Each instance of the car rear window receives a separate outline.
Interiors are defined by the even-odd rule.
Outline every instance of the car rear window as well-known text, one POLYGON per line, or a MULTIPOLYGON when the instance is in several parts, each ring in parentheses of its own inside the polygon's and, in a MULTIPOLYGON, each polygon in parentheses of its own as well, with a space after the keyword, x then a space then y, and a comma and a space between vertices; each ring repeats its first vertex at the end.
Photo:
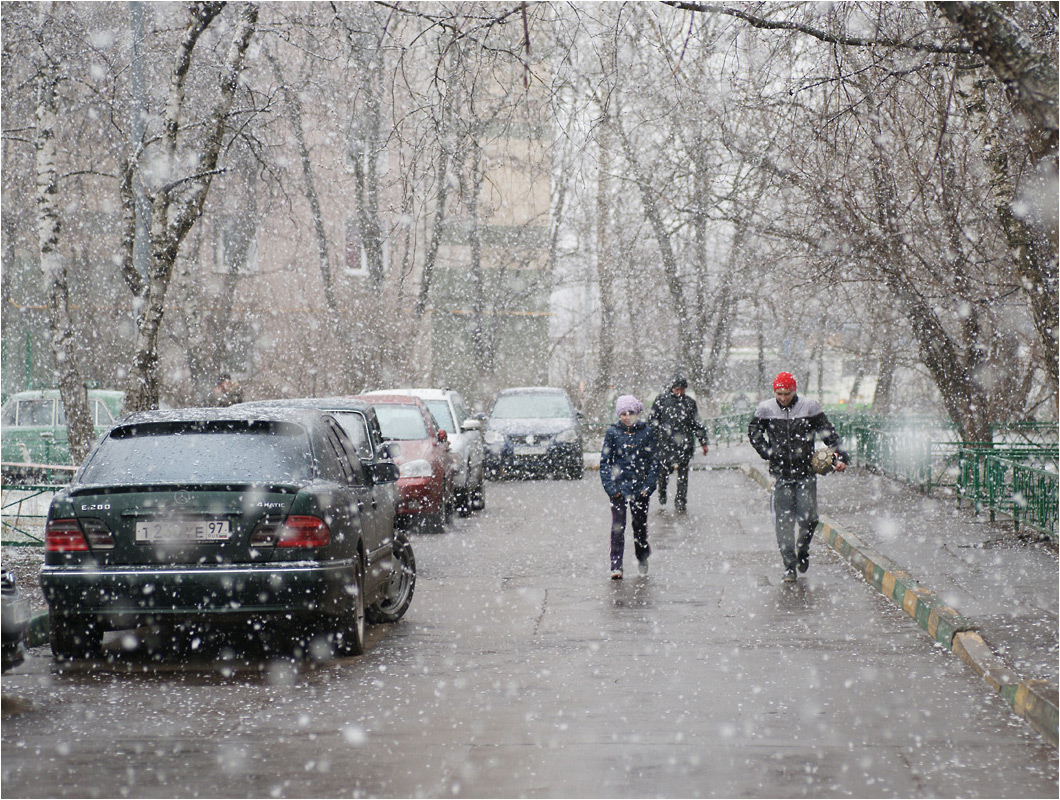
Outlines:
POLYGON ((517 394, 503 395, 497 399, 490 415, 493 419, 518 419, 535 418, 539 419, 554 418, 568 418, 573 416, 571 405, 565 396, 554 394, 517 394))
POLYGON ((313 462, 307 431, 299 424, 280 421, 243 421, 167 422, 120 426, 112 431, 86 465, 80 479, 82 483, 100 484, 280 482, 300 482, 313 477, 313 462))
POLYGON ((376 412, 383 437, 390 440, 409 440, 424 439, 428 437, 428 431, 423 414, 417 406, 411 405, 376 405, 376 412))

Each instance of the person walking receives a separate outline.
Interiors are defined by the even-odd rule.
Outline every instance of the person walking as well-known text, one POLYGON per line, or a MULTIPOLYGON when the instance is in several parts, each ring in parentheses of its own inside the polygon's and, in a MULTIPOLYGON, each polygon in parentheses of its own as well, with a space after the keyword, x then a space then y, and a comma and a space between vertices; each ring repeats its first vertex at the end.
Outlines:
POLYGON ((229 373, 222 373, 217 384, 213 389, 207 400, 207 405, 211 405, 217 407, 227 407, 243 402, 243 393, 241 388, 237 383, 233 381, 229 373))
POLYGON ((696 401, 686 395, 687 381, 679 375, 674 377, 668 390, 657 397, 652 406, 649 423, 655 434, 660 452, 658 478, 659 502, 665 506, 667 499, 667 486, 670 473, 677 469, 675 504, 676 513, 686 512, 689 465, 693 455, 696 436, 700 439, 703 455, 709 451, 707 432, 700 420, 696 401))
POLYGON ((610 546, 611 580, 622 580, 627 508, 632 521, 633 540, 640 575, 647 575, 651 549, 648 542, 647 514, 651 495, 654 490, 657 477, 657 453, 653 433, 640 417, 644 410, 643 404, 634 395, 623 395, 616 400, 616 413, 620 421, 607 428, 601 452, 600 475, 603 487, 610 500, 612 520, 610 546))
POLYGON ((849 456, 840 448, 841 440, 818 402, 797 396, 797 379, 789 372, 780 372, 773 382, 774 398, 759 403, 748 428, 748 437, 756 452, 769 462, 769 473, 775 480, 771 497, 775 531, 785 571, 784 582, 793 583, 796 579, 796 570, 805 574, 809 566, 809 547, 818 522, 816 475, 811 466, 816 437, 820 435, 825 445, 835 451, 833 464, 836 471, 845 471, 849 456))

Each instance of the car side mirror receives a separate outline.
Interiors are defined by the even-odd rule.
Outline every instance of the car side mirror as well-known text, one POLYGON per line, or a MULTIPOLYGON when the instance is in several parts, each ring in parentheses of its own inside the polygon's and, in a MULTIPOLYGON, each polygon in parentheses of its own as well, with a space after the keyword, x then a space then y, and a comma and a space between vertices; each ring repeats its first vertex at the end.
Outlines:
POLYGON ((399 476, 399 468, 393 462, 378 462, 367 465, 369 475, 374 484, 390 483, 396 481, 399 476))
POLYGON ((474 431, 482 429, 482 421, 478 419, 473 419, 469 418, 464 421, 461 426, 461 429, 465 431, 474 431))

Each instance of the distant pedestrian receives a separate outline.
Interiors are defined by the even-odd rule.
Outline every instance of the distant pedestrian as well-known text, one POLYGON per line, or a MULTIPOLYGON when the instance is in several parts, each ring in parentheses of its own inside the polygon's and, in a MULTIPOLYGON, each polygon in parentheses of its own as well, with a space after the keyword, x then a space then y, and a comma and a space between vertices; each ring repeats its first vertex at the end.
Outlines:
POLYGON ((234 405, 243 402, 243 393, 241 388, 236 382, 232 380, 231 375, 227 373, 222 373, 218 382, 212 391, 207 404, 217 407, 225 407, 234 405))
POLYGON ((604 490, 610 499, 612 520, 610 546, 611 579, 622 580, 627 506, 632 520, 633 541, 640 575, 647 575, 651 549, 648 542, 647 516, 650 498, 657 478, 657 453, 653 434, 646 423, 639 419, 645 406, 633 395, 623 395, 616 400, 616 413, 620 421, 607 428, 601 453, 600 475, 604 490))
POLYGON ((784 582, 796 581, 796 570, 805 573, 809 565, 809 547, 818 522, 817 507, 816 474, 811 465, 815 447, 815 438, 820 435, 825 445, 835 450, 834 469, 840 472, 846 469, 849 458, 840 448, 841 440, 818 402, 797 396, 797 382, 790 372, 780 372, 773 382, 774 398, 759 403, 747 430, 750 442, 760 456, 769 461, 769 471, 775 480, 772 496, 772 507, 776 536, 785 569, 784 582))
POLYGON ((652 406, 649 423, 655 435, 659 450, 658 491, 660 505, 666 505, 668 479, 671 472, 676 470, 677 474, 674 506, 677 513, 686 512, 689 466, 695 449, 695 438, 699 438, 703 454, 707 455, 709 449, 706 429, 700 420, 696 400, 686 395, 687 381, 680 375, 674 377, 668 389, 656 398, 652 406))

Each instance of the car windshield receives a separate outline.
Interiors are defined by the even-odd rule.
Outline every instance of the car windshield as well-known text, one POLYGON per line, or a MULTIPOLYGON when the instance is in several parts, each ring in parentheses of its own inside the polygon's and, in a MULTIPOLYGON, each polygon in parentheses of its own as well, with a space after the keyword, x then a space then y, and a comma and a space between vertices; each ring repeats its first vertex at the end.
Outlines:
POLYGON ((456 429, 447 400, 424 400, 425 403, 434 416, 439 426, 450 433, 456 433, 456 429))
POLYGON ((566 397, 558 394, 535 393, 503 395, 497 399, 490 416, 494 419, 517 419, 534 418, 541 419, 568 418, 574 416, 571 407, 566 397))
POLYGON ((327 412, 337 420, 356 448, 359 455, 363 458, 369 459, 373 456, 367 429, 367 425, 364 415, 358 412, 338 411, 327 412))
POLYGON ((416 405, 381 405, 375 407, 382 434, 385 439, 392 440, 411 440, 424 439, 428 437, 428 430, 422 413, 416 405))
POLYGON ((280 421, 165 421, 122 426, 112 431, 95 452, 81 474, 81 483, 93 484, 300 482, 313 476, 313 461, 306 430, 298 424, 280 421))

